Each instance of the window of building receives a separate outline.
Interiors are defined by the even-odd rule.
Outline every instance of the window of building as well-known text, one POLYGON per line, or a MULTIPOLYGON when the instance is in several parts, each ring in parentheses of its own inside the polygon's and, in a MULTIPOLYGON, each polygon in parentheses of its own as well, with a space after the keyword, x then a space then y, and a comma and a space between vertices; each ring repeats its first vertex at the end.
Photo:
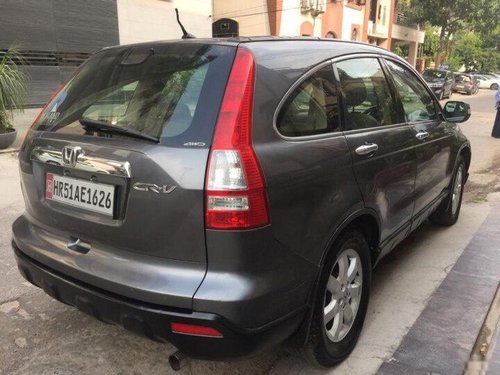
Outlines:
POLYGON ((313 34, 313 27, 312 23, 306 21, 302 23, 300 29, 300 35, 303 36, 312 36, 313 34))

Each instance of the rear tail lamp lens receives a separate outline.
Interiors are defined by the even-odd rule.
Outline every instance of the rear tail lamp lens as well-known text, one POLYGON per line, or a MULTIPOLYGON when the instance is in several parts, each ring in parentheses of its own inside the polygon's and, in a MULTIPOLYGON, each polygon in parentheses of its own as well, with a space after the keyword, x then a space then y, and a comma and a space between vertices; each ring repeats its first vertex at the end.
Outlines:
POLYGON ((247 49, 239 48, 236 55, 226 88, 217 123, 209 161, 206 185, 206 227, 210 229, 246 229, 260 227, 269 224, 269 218, 265 188, 265 183, 259 162, 252 147, 251 133, 255 69, 253 56, 247 49))

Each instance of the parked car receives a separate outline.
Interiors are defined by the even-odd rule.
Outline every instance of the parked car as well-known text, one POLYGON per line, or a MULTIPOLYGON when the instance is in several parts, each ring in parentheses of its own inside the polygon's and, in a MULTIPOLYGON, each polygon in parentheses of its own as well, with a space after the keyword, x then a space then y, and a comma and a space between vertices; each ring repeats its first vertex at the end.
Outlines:
POLYGON ((423 72, 423 77, 428 84, 428 85, 434 92, 437 98, 441 100, 446 97, 451 98, 453 91, 454 80, 454 76, 452 72, 445 70, 428 69, 423 72))
POLYGON ((473 74, 461 73, 455 76, 455 83, 453 87, 453 92, 463 92, 468 95, 472 95, 477 93, 479 88, 477 78, 473 74))
POLYGON ((500 85, 500 78, 494 76, 490 76, 485 74, 476 74, 475 76, 477 77, 478 81, 478 87, 481 88, 485 89, 498 90, 498 89, 500 85))
POLYGON ((45 107, 28 133, 19 153, 21 184, 27 211, 13 223, 13 248, 21 274, 52 297, 107 322, 119 324, 129 330, 175 346, 188 356, 206 359, 226 359, 251 355, 284 341, 299 347, 313 363, 328 367, 339 363, 353 350, 362 328, 369 299, 372 267, 427 218, 440 225, 452 225, 457 221, 471 157, 470 143, 454 123, 466 121, 471 114, 468 104, 451 100, 442 108, 421 76, 401 58, 376 46, 333 40, 261 38, 179 40, 112 47, 96 53, 45 107))

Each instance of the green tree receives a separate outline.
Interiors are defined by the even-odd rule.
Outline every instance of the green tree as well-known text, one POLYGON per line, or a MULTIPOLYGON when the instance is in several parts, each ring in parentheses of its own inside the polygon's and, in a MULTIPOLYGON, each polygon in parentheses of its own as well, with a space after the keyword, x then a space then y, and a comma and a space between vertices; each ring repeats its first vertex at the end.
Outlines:
POLYGON ((12 126, 10 122, 12 111, 17 109, 21 109, 24 103, 24 99, 27 92, 28 77, 24 72, 19 69, 18 64, 23 62, 23 58, 19 52, 15 47, 11 47, 0 58, 0 134, 12 131, 12 126))
POLYGON ((489 42, 483 41, 481 33, 469 32, 461 32, 456 34, 453 46, 453 52, 450 59, 447 62, 452 64, 454 69, 456 69, 464 65, 466 70, 471 71, 496 71, 500 69, 500 52, 495 48, 489 47, 489 42))
POLYGON ((482 51, 481 58, 479 62, 479 70, 486 72, 495 72, 500 70, 500 53, 497 49, 493 48, 487 48, 482 51))
POLYGON ((477 33, 471 32, 465 33, 460 33, 456 35, 456 40, 454 41, 453 56, 457 57, 462 63, 464 65, 466 70, 479 70, 479 65, 482 58, 482 42, 480 38, 477 33))
POLYGON ((434 57, 438 51, 439 41, 436 28, 429 25, 426 29, 424 42, 423 47, 423 52, 424 56, 430 57, 434 57))
MULTIPOLYGON (((480 14, 486 9, 491 9, 490 3, 499 1, 497 0, 432 0, 410 0, 410 6, 407 7, 406 14, 412 21, 421 24, 428 23, 433 26, 439 28, 438 41, 439 41, 435 60, 437 67, 441 63, 443 56, 446 56, 449 49, 449 45, 452 35, 459 31, 476 22, 480 22, 480 14)), ((498 16, 493 14, 492 19, 498 16)))

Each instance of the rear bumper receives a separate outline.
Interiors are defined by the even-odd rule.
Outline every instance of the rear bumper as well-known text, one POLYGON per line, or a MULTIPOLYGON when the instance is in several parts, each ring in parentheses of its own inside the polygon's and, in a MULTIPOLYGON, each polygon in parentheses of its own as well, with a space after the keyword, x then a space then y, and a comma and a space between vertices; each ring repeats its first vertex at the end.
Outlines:
POLYGON ((62 302, 76 307, 80 310, 103 321, 120 325, 128 330, 161 342, 170 342, 190 357, 202 359, 221 360, 249 356, 257 353, 281 342, 291 335, 301 323, 306 310, 305 306, 292 312, 286 316, 269 323, 262 327, 249 329, 234 326, 223 317, 216 314, 192 311, 188 309, 178 309, 144 302, 112 293, 95 287, 55 271, 31 258, 22 252, 13 240, 12 244, 18 267, 22 275, 31 283, 42 288, 49 295, 62 302), (215 328, 223 334, 223 338, 215 338, 194 336, 172 333, 169 326, 173 322, 196 324, 215 328))
POLYGON ((439 87, 431 87, 431 90, 436 94, 441 94, 439 93, 446 91, 443 89, 445 88, 441 86, 439 87))
POLYGON ((473 89, 473 87, 453 87, 453 91, 456 92, 471 92, 473 89))

